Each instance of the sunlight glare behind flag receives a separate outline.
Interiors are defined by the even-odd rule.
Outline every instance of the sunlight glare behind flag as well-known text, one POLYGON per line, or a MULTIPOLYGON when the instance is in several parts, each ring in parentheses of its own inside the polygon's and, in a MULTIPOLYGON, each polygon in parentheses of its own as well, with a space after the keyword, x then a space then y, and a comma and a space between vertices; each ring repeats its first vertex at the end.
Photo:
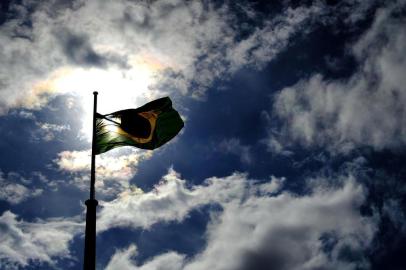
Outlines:
POLYGON ((132 146, 144 149, 154 149, 159 147, 167 142, 177 135, 184 125, 184 124, 178 112, 172 108, 172 103, 169 97, 164 97, 148 103, 143 106, 136 109, 130 109, 118 111, 113 113, 104 115, 96 113, 96 134, 95 143, 96 147, 95 155, 100 154, 108 151, 114 148, 122 146, 132 146))

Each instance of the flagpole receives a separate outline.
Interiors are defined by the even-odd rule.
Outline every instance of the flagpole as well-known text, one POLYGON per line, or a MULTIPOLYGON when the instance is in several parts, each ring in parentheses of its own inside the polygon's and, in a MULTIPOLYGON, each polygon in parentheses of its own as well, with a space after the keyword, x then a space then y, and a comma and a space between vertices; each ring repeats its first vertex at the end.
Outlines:
POLYGON ((96 127, 97 98, 98 93, 97 91, 93 92, 94 97, 93 118, 92 144, 91 161, 91 168, 90 191, 90 197, 85 203, 87 207, 86 220, 85 240, 84 257, 83 270, 95 270, 96 260, 96 209, 98 202, 95 198, 95 149, 96 127))

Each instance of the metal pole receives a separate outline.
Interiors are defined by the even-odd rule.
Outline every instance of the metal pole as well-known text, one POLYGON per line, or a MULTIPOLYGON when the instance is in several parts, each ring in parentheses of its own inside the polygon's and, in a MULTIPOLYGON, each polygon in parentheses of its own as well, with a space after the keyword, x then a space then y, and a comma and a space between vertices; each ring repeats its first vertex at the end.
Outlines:
POLYGON ((96 143, 95 145, 96 133, 96 123, 97 103, 97 98, 98 92, 96 91, 94 92, 93 93, 94 97, 94 101, 93 120, 93 124, 92 139, 92 143, 91 162, 91 174, 90 193, 90 199, 93 200, 95 199, 95 150, 96 143))
POLYGON ((84 259, 83 270, 95 270, 96 260, 96 209, 98 202, 95 198, 95 149, 96 127, 97 98, 98 92, 93 92, 94 98, 93 123, 92 145, 91 160, 91 170, 90 193, 90 197, 85 203, 87 207, 86 220, 85 242, 84 255, 84 259))

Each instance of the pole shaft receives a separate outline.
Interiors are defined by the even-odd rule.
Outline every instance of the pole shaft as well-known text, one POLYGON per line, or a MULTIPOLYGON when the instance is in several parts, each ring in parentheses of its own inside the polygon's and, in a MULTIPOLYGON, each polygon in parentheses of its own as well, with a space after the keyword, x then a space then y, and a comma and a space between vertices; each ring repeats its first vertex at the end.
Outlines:
POLYGON ((86 220, 85 243, 84 255, 84 259, 83 270, 95 270, 96 262, 96 208, 98 204, 98 200, 90 199, 85 202, 87 207, 86 220))
POLYGON ((95 150, 96 142, 95 144, 96 134, 96 122, 97 102, 97 98, 98 92, 94 91, 96 92, 93 92, 94 98, 93 122, 92 141, 91 163, 91 174, 90 193, 90 199, 95 199, 95 150))
POLYGON ((84 257, 83 270, 95 270, 96 262, 96 209, 98 202, 95 198, 95 149, 96 127, 97 98, 97 92, 93 92, 94 97, 93 124, 92 144, 91 163, 91 170, 90 193, 90 198, 85 203, 87 207, 86 220, 85 240, 84 257))

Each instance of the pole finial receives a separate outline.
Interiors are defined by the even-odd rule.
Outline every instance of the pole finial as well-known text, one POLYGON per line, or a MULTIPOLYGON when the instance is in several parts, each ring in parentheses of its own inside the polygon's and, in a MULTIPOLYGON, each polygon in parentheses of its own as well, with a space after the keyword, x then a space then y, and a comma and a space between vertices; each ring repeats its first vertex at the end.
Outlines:
POLYGON ((94 95, 98 95, 98 92, 96 91, 93 92, 94 95))

